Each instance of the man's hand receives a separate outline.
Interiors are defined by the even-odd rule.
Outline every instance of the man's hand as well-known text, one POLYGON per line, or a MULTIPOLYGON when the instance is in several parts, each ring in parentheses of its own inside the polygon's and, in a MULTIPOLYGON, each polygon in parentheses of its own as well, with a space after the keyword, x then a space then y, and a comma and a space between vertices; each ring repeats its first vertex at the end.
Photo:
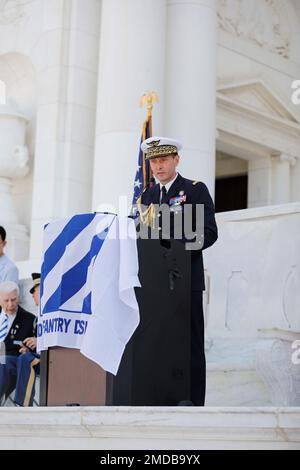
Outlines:
POLYGON ((37 338, 35 337, 28 337, 23 341, 23 345, 20 349, 19 352, 21 353, 25 353, 33 350, 36 349, 37 343, 37 338))

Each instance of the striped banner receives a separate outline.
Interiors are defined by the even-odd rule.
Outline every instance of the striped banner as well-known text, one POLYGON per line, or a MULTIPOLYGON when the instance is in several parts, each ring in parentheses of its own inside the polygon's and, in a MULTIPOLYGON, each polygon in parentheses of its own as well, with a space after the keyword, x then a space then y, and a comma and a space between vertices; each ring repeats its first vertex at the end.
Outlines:
POLYGON ((52 346, 76 348, 110 372, 116 373, 125 346, 139 322, 139 313, 133 287, 139 286, 137 252, 132 220, 127 218, 121 221, 115 214, 78 214, 72 217, 52 222, 44 228, 44 252, 40 286, 41 304, 38 325, 38 351, 44 350, 52 346), (120 226, 125 223, 127 232, 132 235, 120 238, 120 226), (122 285, 125 277, 126 288, 122 285), (99 347, 99 341, 102 337, 102 342, 99 347), (126 264, 122 262, 125 256, 126 264), (101 344, 106 345, 104 350, 101 344))

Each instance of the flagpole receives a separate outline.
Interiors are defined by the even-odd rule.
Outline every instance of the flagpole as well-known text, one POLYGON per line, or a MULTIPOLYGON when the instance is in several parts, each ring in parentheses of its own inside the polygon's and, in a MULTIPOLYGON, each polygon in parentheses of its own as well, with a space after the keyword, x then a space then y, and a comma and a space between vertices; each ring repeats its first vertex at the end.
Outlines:
MULTIPOLYGON (((148 115, 147 120, 152 120, 152 117, 153 103, 158 103, 158 96, 156 92, 152 91, 153 92, 148 92, 143 94, 141 97, 140 102, 140 106, 143 107, 146 105, 147 105, 148 115)), ((152 133, 152 128, 151 131, 152 133)))
POLYGON ((148 138, 152 136, 152 119, 153 103, 158 102, 158 97, 156 93, 152 91, 153 92, 144 93, 140 99, 140 107, 147 106, 148 115, 143 124, 140 146, 139 145, 138 164, 134 182, 133 200, 133 206, 137 203, 143 192, 147 188, 151 187, 153 180, 152 174, 150 166, 149 161, 146 160, 146 156, 141 147, 141 143, 148 138))
MULTIPOLYGON (((152 137, 152 119, 153 103, 158 103, 158 96, 156 92, 152 91, 153 92, 148 92, 143 94, 140 100, 140 106, 143 107, 146 105, 148 113, 147 119, 144 124, 143 131, 143 133, 146 132, 146 128, 148 124, 148 133, 149 133, 148 137, 152 137)), ((146 165, 145 156, 143 153, 143 170, 144 182, 146 179, 146 165)), ((146 182, 149 184, 151 180, 152 176, 152 173, 150 167, 149 169, 148 176, 149 180, 146 182)), ((144 136, 143 134, 143 141, 146 137, 145 134, 144 136)))

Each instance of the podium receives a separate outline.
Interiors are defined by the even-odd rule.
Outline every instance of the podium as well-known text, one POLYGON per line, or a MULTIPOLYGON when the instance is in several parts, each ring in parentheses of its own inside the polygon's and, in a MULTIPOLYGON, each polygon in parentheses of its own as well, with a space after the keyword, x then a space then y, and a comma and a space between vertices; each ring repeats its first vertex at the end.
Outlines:
POLYGON ((41 355, 40 376, 40 406, 100 406, 106 404, 106 372, 94 362, 82 355, 78 349, 57 347, 52 347, 47 351, 43 351, 41 355))
POLYGON ((79 350, 63 348, 50 348, 47 353, 42 353, 40 399, 41 405, 117 405, 140 406, 173 406, 184 400, 190 400, 190 316, 191 308, 190 299, 191 267, 190 252, 186 251, 183 243, 175 240, 146 240, 138 239, 139 276, 142 287, 135 290, 140 312, 140 323, 126 347, 116 376, 106 372, 93 362, 81 355, 79 350))

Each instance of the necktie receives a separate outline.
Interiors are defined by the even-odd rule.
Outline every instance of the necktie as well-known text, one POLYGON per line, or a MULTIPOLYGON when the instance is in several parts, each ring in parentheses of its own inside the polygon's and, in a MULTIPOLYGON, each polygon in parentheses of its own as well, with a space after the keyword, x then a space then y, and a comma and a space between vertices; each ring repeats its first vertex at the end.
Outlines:
POLYGON ((5 314, 2 322, 0 328, 0 342, 4 341, 6 337, 8 330, 8 318, 7 314, 5 314))
POLYGON ((167 193, 166 187, 164 186, 162 186, 161 191, 161 195, 160 202, 161 204, 165 202, 167 193))

